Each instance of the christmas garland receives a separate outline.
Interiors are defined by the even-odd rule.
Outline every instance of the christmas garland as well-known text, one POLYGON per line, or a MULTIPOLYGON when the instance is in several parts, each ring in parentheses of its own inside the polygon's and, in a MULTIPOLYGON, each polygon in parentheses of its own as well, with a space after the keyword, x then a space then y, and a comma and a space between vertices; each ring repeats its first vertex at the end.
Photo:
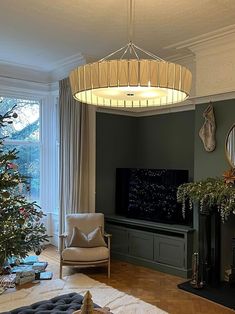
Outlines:
POLYGON ((224 179, 218 178, 209 178, 196 182, 187 183, 180 185, 177 191, 177 201, 182 203, 182 213, 184 217, 187 206, 187 201, 191 211, 195 202, 199 204, 199 208, 201 212, 205 210, 209 211, 215 208, 219 211, 221 217, 222 223, 226 220, 231 213, 235 214, 235 191, 234 180, 231 179, 234 174, 234 170, 230 170, 224 174, 224 179))

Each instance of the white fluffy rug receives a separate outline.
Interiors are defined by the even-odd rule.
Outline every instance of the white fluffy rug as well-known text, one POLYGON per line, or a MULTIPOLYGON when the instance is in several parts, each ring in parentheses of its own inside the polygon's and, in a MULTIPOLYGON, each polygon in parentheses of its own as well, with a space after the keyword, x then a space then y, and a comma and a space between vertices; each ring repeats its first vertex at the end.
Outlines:
POLYGON ((75 292, 83 295, 87 290, 91 291, 93 302, 103 307, 105 306, 109 307, 114 314, 166 314, 166 312, 154 306, 140 300, 104 284, 94 280, 83 274, 74 274, 74 275, 66 277, 62 280, 58 279, 54 280, 41 282, 41 284, 28 289, 24 289, 14 292, 0 295, 0 312, 8 311, 21 306, 28 305, 43 300, 49 299, 56 296, 68 293, 75 292))

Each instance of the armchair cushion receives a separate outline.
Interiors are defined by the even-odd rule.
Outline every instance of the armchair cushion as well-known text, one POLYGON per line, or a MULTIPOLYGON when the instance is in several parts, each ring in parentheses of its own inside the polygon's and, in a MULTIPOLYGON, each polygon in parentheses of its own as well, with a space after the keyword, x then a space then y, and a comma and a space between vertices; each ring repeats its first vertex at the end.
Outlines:
POLYGON ((75 227, 73 228, 73 232, 69 246, 70 247, 90 248, 95 247, 99 247, 103 246, 105 247, 107 246, 102 235, 101 228, 99 227, 95 228, 94 230, 87 234, 83 233, 79 228, 75 227))
POLYGON ((68 247, 62 251, 62 258, 64 261, 83 262, 94 262, 98 261, 107 260, 109 257, 109 249, 106 247, 85 248, 74 247, 68 247))
POLYGON ((102 234, 104 231, 104 215, 101 213, 88 213, 86 214, 70 214, 66 216, 66 232, 68 233, 67 242, 69 244, 71 240, 74 226, 75 227, 79 228, 83 233, 87 234, 94 230, 96 228, 100 226, 102 227, 102 234))

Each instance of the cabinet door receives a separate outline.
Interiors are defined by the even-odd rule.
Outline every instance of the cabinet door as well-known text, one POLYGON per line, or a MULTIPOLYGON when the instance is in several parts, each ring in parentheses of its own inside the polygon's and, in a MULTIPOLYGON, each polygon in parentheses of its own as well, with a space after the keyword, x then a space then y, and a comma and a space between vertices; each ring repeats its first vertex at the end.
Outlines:
POLYGON ((128 233, 127 229, 122 227, 111 225, 106 223, 105 228, 106 232, 112 234, 111 241, 111 251, 119 253, 123 253, 127 254, 128 252, 128 233))
POLYGON ((179 239, 173 237, 161 235, 155 235, 154 240, 154 260, 157 262, 162 263, 173 266, 183 268, 185 267, 185 255, 184 244, 184 240, 179 238, 179 239))
POLYGON ((132 256, 141 258, 149 260, 153 260, 153 234, 141 231, 138 231, 129 229, 129 254, 132 256))

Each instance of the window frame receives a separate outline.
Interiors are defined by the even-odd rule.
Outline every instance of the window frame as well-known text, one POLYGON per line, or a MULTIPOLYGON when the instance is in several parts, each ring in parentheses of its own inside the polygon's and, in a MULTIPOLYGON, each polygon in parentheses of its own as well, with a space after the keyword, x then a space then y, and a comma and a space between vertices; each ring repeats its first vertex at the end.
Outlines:
MULTIPOLYGON (((4 144, 10 146, 12 146, 12 148, 16 148, 17 152, 18 150, 18 146, 37 146, 39 149, 39 171, 40 175, 39 182, 39 186, 38 205, 41 206, 41 194, 42 178, 42 174, 41 176, 42 170, 42 160, 41 162, 42 156, 42 151, 41 146, 42 148, 41 135, 42 113, 42 102, 41 100, 23 97, 3 96, 0 97, 19 100, 28 100, 37 102, 39 106, 39 139, 37 140, 19 140, 8 138, 9 137, 4 138, 4 144)), ((38 200, 31 199, 30 197, 30 201, 36 201, 38 200)))
POLYGON ((27 140, 16 140, 6 139, 4 140, 7 145, 38 145, 40 152, 40 177, 39 198, 40 206, 45 214, 58 214, 59 209, 58 207, 59 191, 58 187, 59 183, 58 150, 58 122, 57 105, 58 95, 46 95, 40 96, 36 94, 34 96, 30 93, 25 94, 8 92, 6 91, 2 93, 0 88, 1 97, 26 100, 30 100, 39 102, 39 140, 35 141, 27 140))

